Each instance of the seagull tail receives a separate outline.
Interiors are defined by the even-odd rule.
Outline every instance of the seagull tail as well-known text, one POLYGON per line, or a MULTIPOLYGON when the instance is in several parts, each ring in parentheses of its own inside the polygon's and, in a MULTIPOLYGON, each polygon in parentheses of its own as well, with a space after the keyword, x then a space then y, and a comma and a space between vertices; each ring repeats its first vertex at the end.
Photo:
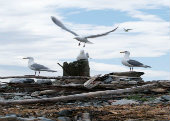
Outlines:
POLYGON ((144 68, 151 68, 151 66, 145 65, 144 64, 144 68))
POLYGON ((85 42, 89 44, 95 44, 89 41, 85 42))

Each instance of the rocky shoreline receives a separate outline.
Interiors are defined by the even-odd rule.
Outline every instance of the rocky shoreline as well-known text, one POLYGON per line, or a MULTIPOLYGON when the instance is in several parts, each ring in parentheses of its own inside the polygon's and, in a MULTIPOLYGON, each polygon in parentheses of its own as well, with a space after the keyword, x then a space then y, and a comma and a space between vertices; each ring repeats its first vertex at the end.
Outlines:
POLYGON ((133 92, 128 92, 120 94, 109 94, 87 98, 85 98, 82 100, 73 100, 63 101, 49 102, 47 101, 43 103, 14 104, 2 105, 0 107, 0 121, 147 121, 156 121, 161 120, 166 121, 170 120, 170 95, 169 80, 162 80, 146 82, 140 81, 134 81, 132 80, 128 81, 116 80, 107 78, 107 76, 100 77, 95 81, 101 81, 101 83, 94 88, 90 89, 82 87, 84 86, 82 84, 88 80, 80 81, 76 79, 68 79, 52 81, 48 79, 43 79, 35 82, 34 80, 28 79, 16 79, 10 82, 5 84, 1 83, 0 88, 0 101, 3 102, 9 101, 30 100, 48 99, 57 97, 73 95, 82 94, 87 94, 91 92, 110 90, 117 89, 123 90, 136 88, 147 85, 158 84, 153 88, 146 88, 133 92), (80 83, 76 83, 79 81, 80 83))

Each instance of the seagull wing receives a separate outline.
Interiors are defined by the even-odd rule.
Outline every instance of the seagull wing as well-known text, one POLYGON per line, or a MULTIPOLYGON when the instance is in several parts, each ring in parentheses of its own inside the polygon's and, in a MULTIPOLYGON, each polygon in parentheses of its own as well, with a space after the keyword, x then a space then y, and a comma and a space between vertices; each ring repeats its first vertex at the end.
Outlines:
POLYGON ((76 36, 77 36, 79 35, 74 32, 65 27, 63 23, 62 25, 62 22, 61 22, 57 19, 55 17, 51 16, 52 21, 58 26, 67 31, 71 33, 76 36))
POLYGON ((133 29, 127 29, 127 31, 131 30, 133 29))
POLYGON ((49 68, 45 67, 46 66, 39 64, 35 63, 30 66, 36 69, 34 70, 49 70, 49 68))
POLYGON ((143 66, 143 64, 135 60, 128 60, 127 62, 132 65, 135 66, 143 66))
POLYGON ((116 27, 116 28, 112 30, 101 34, 93 35, 86 36, 85 38, 94 38, 107 35, 108 34, 115 31, 118 27, 116 27))

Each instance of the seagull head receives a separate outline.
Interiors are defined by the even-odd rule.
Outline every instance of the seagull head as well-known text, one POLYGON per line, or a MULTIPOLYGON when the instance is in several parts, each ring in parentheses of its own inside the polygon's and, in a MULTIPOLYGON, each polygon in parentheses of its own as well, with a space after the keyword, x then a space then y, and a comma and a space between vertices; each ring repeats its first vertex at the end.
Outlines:
POLYGON ((84 54, 84 50, 82 50, 81 49, 80 54, 84 54))
POLYGON ((24 58, 22 59, 32 59, 33 61, 33 57, 26 57, 24 58))
POLYGON ((126 55, 130 55, 130 52, 128 51, 123 51, 119 53, 125 53, 126 55))

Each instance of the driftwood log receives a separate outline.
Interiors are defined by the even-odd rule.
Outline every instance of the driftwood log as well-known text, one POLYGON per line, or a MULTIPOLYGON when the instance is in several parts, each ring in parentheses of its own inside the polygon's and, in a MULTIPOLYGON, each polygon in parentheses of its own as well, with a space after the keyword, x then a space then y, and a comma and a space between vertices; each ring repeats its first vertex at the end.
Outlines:
POLYGON ((27 75, 23 75, 25 76, 12 76, 0 77, 0 79, 4 79, 13 78, 30 78, 43 79, 90 79, 90 77, 84 76, 59 76, 55 77, 43 76, 27 75))
POLYGON ((43 103, 54 103, 59 101, 63 101, 63 102, 67 101, 76 100, 83 100, 91 98, 99 97, 109 95, 120 95, 126 93, 130 93, 139 92, 146 89, 152 89, 158 86, 160 84, 156 83, 152 83, 154 84, 148 84, 146 85, 133 87, 129 88, 114 90, 110 90, 100 91, 84 93, 71 95, 65 96, 55 97, 51 98, 35 99, 20 100, 10 101, 0 101, 0 105, 7 105, 22 104, 20 105, 26 104, 43 103))
MULTIPOLYGON (((23 88, 25 90, 29 89, 30 90, 41 90, 39 91, 46 90, 50 90, 48 89, 57 90, 61 90, 66 89, 66 90, 70 89, 75 90, 91 90, 95 91, 98 90, 102 90, 111 89, 109 90, 116 89, 120 89, 129 88, 133 86, 141 86, 147 84, 151 84, 148 82, 137 82, 137 84, 130 83, 132 82, 130 81, 115 81, 114 83, 110 84, 102 84, 102 83, 97 85, 94 83, 95 84, 91 86, 91 83, 90 86, 91 87, 93 88, 88 88, 83 84, 73 84, 57 85, 45 85, 33 83, 34 84, 30 84, 14 83, 8 83, 9 86, 16 88, 23 88)), ((0 89, 0 91, 4 92, 4 89, 0 89)), ((97 80, 96 80, 96 82, 101 82, 97 80)), ((88 79, 87 83, 89 81, 88 79)))
POLYGON ((133 71, 130 71, 126 72, 115 72, 108 74, 111 75, 121 76, 134 77, 139 77, 143 75, 145 73, 143 72, 139 72, 133 71))
POLYGON ((95 87, 101 83, 100 81, 96 82, 95 81, 97 78, 101 76, 101 74, 97 75, 93 77, 84 83, 84 87, 88 88, 86 89, 91 89, 95 87))
POLYGON ((90 69, 88 60, 80 60, 72 62, 69 63, 65 62, 63 64, 63 68, 62 66, 63 70, 63 76, 90 76, 90 69))

